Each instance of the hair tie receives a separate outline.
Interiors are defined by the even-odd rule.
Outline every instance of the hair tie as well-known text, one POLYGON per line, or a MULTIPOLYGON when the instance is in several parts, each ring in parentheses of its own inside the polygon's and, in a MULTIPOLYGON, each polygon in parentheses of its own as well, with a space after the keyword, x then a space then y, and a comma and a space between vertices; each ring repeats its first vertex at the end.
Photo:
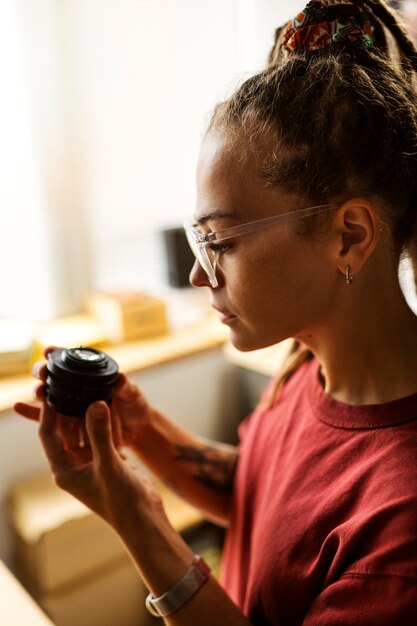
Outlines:
POLYGON ((316 51, 329 47, 333 44, 345 43, 353 47, 370 49, 374 46, 373 34, 374 28, 367 13, 362 8, 348 0, 311 0, 299 14, 284 27, 281 44, 288 52, 299 51, 316 51))

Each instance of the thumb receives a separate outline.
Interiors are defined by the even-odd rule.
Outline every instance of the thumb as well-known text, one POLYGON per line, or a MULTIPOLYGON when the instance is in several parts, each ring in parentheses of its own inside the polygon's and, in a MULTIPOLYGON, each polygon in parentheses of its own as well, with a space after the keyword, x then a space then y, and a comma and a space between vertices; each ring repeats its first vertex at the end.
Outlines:
POLYGON ((136 385, 129 380, 123 373, 119 373, 119 378, 116 387, 115 391, 119 399, 123 402, 131 402, 135 400, 139 397, 139 391, 136 385))
POLYGON ((112 456, 116 455, 116 451, 113 442, 109 406, 103 401, 97 401, 90 405, 87 410, 86 417, 86 426, 94 458, 98 461, 104 462, 111 459, 112 456))

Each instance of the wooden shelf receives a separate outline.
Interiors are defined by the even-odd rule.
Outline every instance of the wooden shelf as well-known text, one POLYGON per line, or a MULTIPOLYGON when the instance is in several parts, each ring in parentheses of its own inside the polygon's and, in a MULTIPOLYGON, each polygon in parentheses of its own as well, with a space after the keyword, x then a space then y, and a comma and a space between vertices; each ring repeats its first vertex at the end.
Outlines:
MULTIPOLYGON (((217 348, 227 341, 227 331, 216 318, 211 315, 199 323, 152 339, 143 340, 114 346, 107 346, 103 349, 119 363, 120 370, 128 374, 153 367, 208 350, 217 348)), ((10 410, 16 401, 29 401, 33 399, 32 393, 35 382, 31 374, 0 378, 0 412, 10 410)))

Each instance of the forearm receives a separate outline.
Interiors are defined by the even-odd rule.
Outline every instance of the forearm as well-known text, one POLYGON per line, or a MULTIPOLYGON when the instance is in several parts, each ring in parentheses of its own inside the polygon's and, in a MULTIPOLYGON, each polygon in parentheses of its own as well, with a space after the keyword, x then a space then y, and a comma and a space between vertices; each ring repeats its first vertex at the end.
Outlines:
MULTIPOLYGON (((143 499, 137 503, 137 515, 131 515, 128 520, 124 519, 116 528, 130 553, 146 586, 154 596, 159 596, 169 590, 181 579, 192 563, 193 553, 181 537, 170 525, 160 505, 152 494, 150 503, 143 499)), ((249 622, 211 575, 194 596, 179 609, 164 619, 164 623, 170 626, 217 626, 222 623, 232 626, 249 626, 249 622)))
MULTIPOLYGON (((89 446, 81 447, 73 445, 73 418, 65 419, 43 400, 40 411, 39 435, 56 484, 77 498, 111 525, 119 535, 132 557, 145 584, 154 595, 158 596, 170 590, 185 574, 193 562, 193 554, 181 536, 170 524, 162 506, 161 498, 153 486, 129 461, 118 449, 109 408, 104 401, 94 402, 87 410, 85 424, 87 431, 89 446)), ((215 626, 223 622, 231 626, 248 626, 247 620, 213 578, 207 578, 191 597, 185 596, 178 608, 165 622, 171 626, 215 626)), ((158 420, 151 426, 142 429, 143 447, 153 444, 159 429, 163 434, 162 441, 167 448, 166 440, 168 435, 172 437, 176 445, 184 445, 192 442, 181 431, 163 420, 155 427, 158 420), (149 430, 155 431, 150 437, 149 430)))
POLYGON ((223 524, 228 523, 231 494, 237 457, 237 449, 232 446, 205 441, 188 433, 153 409, 131 447, 145 465, 160 479, 187 501, 210 517, 223 524))

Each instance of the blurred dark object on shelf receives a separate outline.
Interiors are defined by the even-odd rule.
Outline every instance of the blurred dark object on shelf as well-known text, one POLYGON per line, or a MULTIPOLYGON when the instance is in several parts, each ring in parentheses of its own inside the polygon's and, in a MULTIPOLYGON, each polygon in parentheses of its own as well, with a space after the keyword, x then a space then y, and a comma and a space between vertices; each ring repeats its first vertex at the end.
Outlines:
POLYGON ((171 287, 189 287, 189 275, 195 259, 187 241, 185 233, 182 227, 176 227, 161 230, 166 254, 167 270, 167 274, 168 282, 171 287))

